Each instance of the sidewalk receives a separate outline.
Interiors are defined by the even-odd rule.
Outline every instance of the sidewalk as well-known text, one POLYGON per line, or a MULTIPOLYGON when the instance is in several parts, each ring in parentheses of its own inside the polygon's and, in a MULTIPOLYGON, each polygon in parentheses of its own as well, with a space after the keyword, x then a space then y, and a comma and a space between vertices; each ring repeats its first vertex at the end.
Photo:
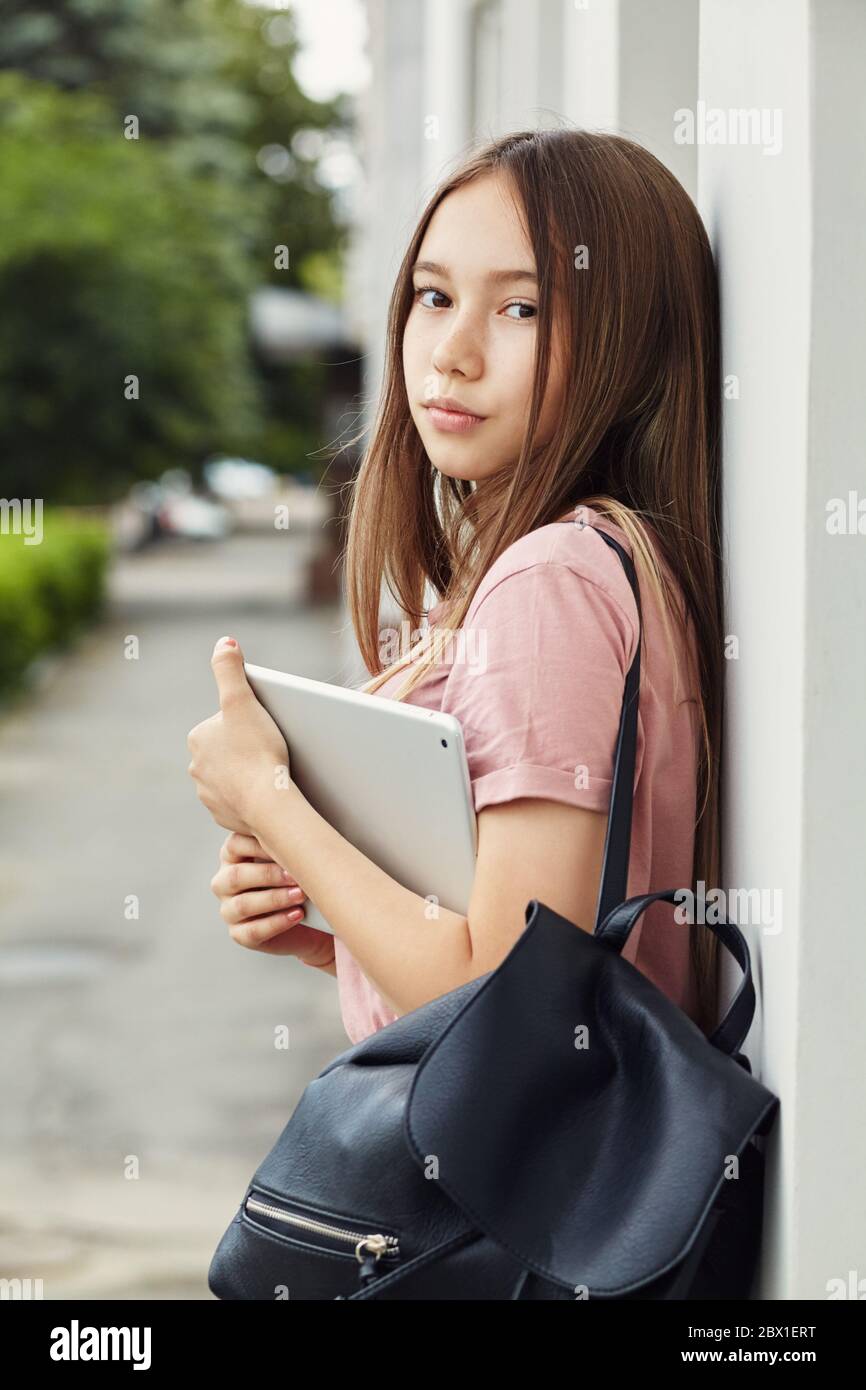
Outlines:
POLYGON ((0 718, 0 802, 5 818, 0 850, 0 1003, 5 1029, 0 1069, 4 1140, 0 1157, 0 1277, 43 1278, 45 1297, 208 1297, 206 1267, 255 1167, 275 1141, 308 1082, 348 1041, 340 1023, 335 980, 283 959, 243 950, 231 941, 209 887, 225 835, 198 802, 188 768, 187 732, 218 708, 209 655, 222 632, 236 634, 248 659, 325 680, 341 680, 343 616, 337 605, 309 609, 302 604, 305 537, 241 534, 221 543, 159 547, 119 559, 112 574, 110 614, 50 674, 42 690, 0 718), (289 1027, 290 1049, 274 1049, 274 1028, 289 1027), (138 638, 139 660, 123 658, 129 636, 138 638), (139 1178, 125 1178, 131 1154, 138 1163, 139 1178))

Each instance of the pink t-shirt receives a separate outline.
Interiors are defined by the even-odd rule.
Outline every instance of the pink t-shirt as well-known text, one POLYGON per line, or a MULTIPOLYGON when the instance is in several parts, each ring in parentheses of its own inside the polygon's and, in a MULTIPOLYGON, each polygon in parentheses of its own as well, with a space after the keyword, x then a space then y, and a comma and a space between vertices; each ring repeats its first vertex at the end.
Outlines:
MULTIPOLYGON (((411 703, 456 715, 462 727, 476 811, 520 797, 537 797, 608 812, 625 677, 637 647, 638 619, 634 597, 619 557, 592 529, 603 528, 631 553, 624 531, 588 506, 580 507, 581 526, 572 518, 539 527, 510 545, 485 574, 450 652, 405 699, 411 703)), ((631 844, 627 896, 691 885, 699 730, 698 707, 684 652, 678 643, 679 685, 674 693, 674 672, 660 614, 651 592, 641 586, 643 638, 631 844)), ((688 954, 688 928, 675 922, 672 904, 656 903, 643 912, 622 954, 694 1019, 698 1002, 688 954)), ((335 937, 335 954, 341 1014, 348 1037, 354 1044, 397 1018, 374 988, 343 941, 335 937)), ((405 666, 374 692, 381 697, 393 696, 408 676, 405 666)), ((433 625, 445 604, 439 603, 427 615, 433 625)))

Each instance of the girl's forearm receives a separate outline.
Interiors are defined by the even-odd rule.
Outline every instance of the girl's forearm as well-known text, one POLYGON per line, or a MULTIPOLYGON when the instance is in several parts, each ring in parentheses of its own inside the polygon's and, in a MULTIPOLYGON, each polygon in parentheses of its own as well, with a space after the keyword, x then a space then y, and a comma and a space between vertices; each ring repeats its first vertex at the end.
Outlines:
POLYGON ((255 805, 248 813, 253 831, 270 856, 293 874, 357 961, 368 978, 396 1014, 404 1014, 473 978, 471 940, 467 918, 435 904, 399 884, 342 836, 313 808, 293 782, 284 787, 271 787, 264 783, 255 805))

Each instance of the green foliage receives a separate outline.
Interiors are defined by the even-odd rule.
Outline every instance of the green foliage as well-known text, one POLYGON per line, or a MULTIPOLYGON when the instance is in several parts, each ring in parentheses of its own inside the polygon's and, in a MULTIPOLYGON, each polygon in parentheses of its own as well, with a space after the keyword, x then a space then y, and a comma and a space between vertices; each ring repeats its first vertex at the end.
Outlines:
MULTIPOLYGON (((297 87, 290 68, 297 48, 290 15, 231 0, 7 0, 0 18, 0 340, 0 494, 70 502, 114 499, 137 477, 153 477, 172 465, 196 469, 203 458, 222 451, 256 457, 267 441, 293 441, 301 454, 314 446, 318 397, 308 395, 304 368, 281 370, 279 390, 250 353, 247 323, 248 292, 265 281, 337 292, 343 232, 334 215, 330 193, 316 179, 316 151, 331 131, 346 125, 341 103, 312 103, 297 87), (263 173, 261 150, 283 148, 285 167, 276 178, 263 173), (276 271, 273 247, 290 246, 290 270, 276 271)), ((291 468, 297 457, 268 460, 291 468)))
POLYGON ((0 693, 7 694, 18 688, 30 663, 45 650, 66 646, 103 608, 112 538, 106 526, 93 518, 80 519, 51 508, 43 508, 41 542, 27 545, 24 536, 0 531, 0 693))
POLYGON ((117 496, 134 476, 150 476, 213 446, 215 441, 247 435, 256 428, 256 388, 247 362, 244 299, 253 282, 242 244, 251 210, 240 216, 228 189, 217 181, 187 178, 157 146, 124 139, 101 99, 91 94, 69 95, 11 73, 0 74, 0 183, 5 193, 0 214, 0 440, 4 493, 74 500, 86 495, 117 496), (130 377, 138 378, 138 400, 124 387, 130 377))

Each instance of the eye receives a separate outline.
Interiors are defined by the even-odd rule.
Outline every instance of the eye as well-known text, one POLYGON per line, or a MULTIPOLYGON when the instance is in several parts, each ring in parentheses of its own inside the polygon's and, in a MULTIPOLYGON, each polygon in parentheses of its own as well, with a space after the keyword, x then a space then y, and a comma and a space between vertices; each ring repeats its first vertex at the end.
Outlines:
MULTIPOLYGON (((423 304, 423 296, 427 294, 438 295, 449 301, 449 296, 442 291, 431 285, 423 285, 414 290, 414 301, 422 304, 423 308, 434 309, 445 306, 430 304, 423 304)), ((537 307, 526 301, 514 301, 504 307, 507 317, 509 309, 528 310, 528 315, 519 314, 513 317, 515 321, 528 321, 532 317, 537 315, 537 307)))
MULTIPOLYGON (((536 306, 525 301, 516 301, 506 306, 506 310, 513 308, 530 310, 532 315, 538 314, 536 306)), ((518 321, 526 321, 522 316, 518 316, 518 321)))
MULTIPOLYGON (((420 302, 423 295, 429 293, 438 294, 447 300, 448 296, 434 287, 429 285, 425 285, 417 288, 414 294, 414 298, 416 302, 420 302)), ((424 305, 425 308, 433 308, 442 306, 424 305)))

